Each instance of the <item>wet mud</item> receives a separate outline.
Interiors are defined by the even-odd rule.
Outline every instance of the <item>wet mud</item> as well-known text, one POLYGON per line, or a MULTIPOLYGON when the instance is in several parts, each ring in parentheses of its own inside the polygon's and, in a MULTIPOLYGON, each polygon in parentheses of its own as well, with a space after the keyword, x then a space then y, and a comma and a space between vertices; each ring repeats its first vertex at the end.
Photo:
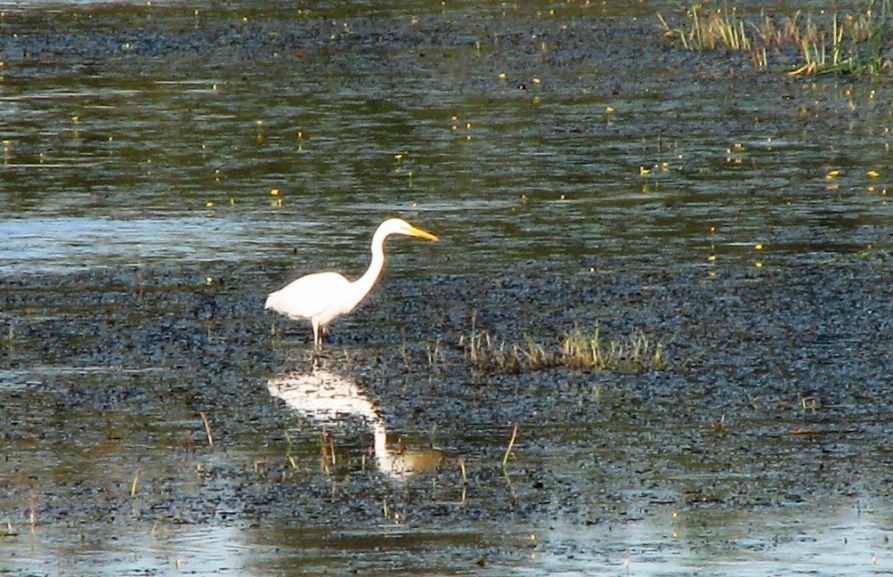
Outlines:
MULTIPOLYGON (((16 311, 11 338, 3 348, 4 511, 12 519, 33 508, 39 526, 63 525, 82 539, 139 525, 215 525, 288 531, 375 529, 385 522, 405 530, 474 531, 472 542, 455 545, 468 568, 483 557, 510 564, 529 552, 516 533, 498 527, 540 527, 554 523, 609 527, 642 521, 657 510, 738 517, 843 498, 889 499, 889 395, 892 333, 889 264, 845 259, 826 265, 767 270, 667 271, 656 262, 604 260, 596 270, 575 274, 529 272, 489 277, 451 276, 389 281, 354 315, 335 323, 324 353, 313 358, 309 329, 260 312, 270 274, 242 266, 153 268, 59 276, 28 275, 2 281, 4 311, 16 311), (630 374, 559 369, 513 372, 475 370, 458 344, 475 318, 476 329, 507 340, 524 335, 548 344, 575 325, 598 325, 607 337, 639 330, 667 345, 666 369, 630 374), (378 433, 395 459, 428 452, 416 469, 387 470, 376 447, 378 433), (291 376, 310 382, 311 391, 287 393, 291 376), (520 433, 505 468, 501 464, 515 423, 520 433), (317 388, 348 387, 333 395, 313 395, 314 377, 322 372, 317 388), (346 404, 315 408, 323 396, 346 404), (216 282, 196 285, 211 270, 216 282)), ((441 568, 442 557, 432 553, 428 560, 441 568)))

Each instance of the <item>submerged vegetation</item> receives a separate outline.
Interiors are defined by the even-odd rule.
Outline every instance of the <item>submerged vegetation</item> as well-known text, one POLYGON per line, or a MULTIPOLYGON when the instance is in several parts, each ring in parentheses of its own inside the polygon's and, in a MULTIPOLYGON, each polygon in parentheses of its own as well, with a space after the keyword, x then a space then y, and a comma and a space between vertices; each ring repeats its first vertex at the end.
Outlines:
POLYGON ((798 11, 791 16, 775 19, 762 12, 752 17, 739 14, 736 8, 727 6, 711 8, 708 3, 692 5, 685 13, 682 25, 673 27, 661 14, 657 15, 665 36, 670 41, 686 49, 695 51, 722 50, 746 52, 756 66, 762 68, 769 66, 769 53, 778 53, 784 61, 795 63, 786 73, 793 76, 811 74, 860 74, 873 76, 893 72, 893 0, 867 0, 859 11, 853 14, 835 13, 821 16, 805 15, 798 11))
POLYGON ((469 335, 461 337, 459 345, 464 348, 467 360, 477 369, 504 371, 531 371, 557 367, 565 367, 587 371, 606 371, 637 372, 663 369, 666 365, 664 345, 654 342, 641 332, 636 332, 626 338, 606 341, 601 338, 599 327, 589 331, 575 329, 560 338, 556 346, 543 345, 527 335, 521 342, 498 342, 485 331, 477 332, 473 329, 469 335))

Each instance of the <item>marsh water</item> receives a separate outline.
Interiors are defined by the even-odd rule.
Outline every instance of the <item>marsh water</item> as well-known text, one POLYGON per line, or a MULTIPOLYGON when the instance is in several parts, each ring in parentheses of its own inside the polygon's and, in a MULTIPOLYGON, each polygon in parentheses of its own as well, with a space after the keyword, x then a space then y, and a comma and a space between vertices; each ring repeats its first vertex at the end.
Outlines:
MULTIPOLYGON (((293 574, 658 575, 867 575, 893 572, 889 385, 893 384, 893 211, 890 204, 893 108, 889 80, 788 77, 796 55, 781 49, 760 69, 745 54, 685 51, 664 40, 656 14, 685 23, 677 2, 436 2, 72 3, 0 3, 0 448, 0 572, 17 575, 293 574), (437 234, 441 241, 390 240, 388 266, 378 288, 356 313, 335 323, 323 355, 312 354, 309 328, 263 312, 264 296, 301 274, 327 268, 360 275, 374 226, 395 214, 437 234), (477 368, 468 357, 469 338, 485 331, 495 342, 557 345, 568 332, 582 327, 619 340, 638 333, 665 347, 666 366, 642 372, 477 368)), ((783 15, 824 5, 743 2, 740 9, 783 15)))

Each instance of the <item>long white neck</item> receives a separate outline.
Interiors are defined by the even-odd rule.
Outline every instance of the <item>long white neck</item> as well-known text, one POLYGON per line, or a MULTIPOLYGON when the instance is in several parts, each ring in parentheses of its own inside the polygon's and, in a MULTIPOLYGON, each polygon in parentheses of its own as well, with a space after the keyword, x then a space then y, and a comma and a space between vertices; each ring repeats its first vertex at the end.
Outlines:
POLYGON ((371 261, 369 266, 365 273, 358 279, 351 283, 351 288, 355 301, 353 306, 356 306, 371 290, 382 272, 384 264, 384 254, 383 247, 385 240, 390 233, 379 227, 374 234, 371 246, 371 261))

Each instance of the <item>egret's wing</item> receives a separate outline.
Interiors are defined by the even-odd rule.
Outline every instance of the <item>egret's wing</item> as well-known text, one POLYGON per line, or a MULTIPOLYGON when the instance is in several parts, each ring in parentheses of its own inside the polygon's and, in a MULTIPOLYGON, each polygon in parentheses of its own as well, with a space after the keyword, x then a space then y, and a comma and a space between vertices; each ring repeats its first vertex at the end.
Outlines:
POLYGON ((278 291, 270 294, 266 305, 276 311, 294 318, 311 318, 319 316, 329 309, 335 303, 339 302, 339 297, 350 284, 348 280, 341 274, 333 272, 324 272, 309 275, 299 278, 278 291))

